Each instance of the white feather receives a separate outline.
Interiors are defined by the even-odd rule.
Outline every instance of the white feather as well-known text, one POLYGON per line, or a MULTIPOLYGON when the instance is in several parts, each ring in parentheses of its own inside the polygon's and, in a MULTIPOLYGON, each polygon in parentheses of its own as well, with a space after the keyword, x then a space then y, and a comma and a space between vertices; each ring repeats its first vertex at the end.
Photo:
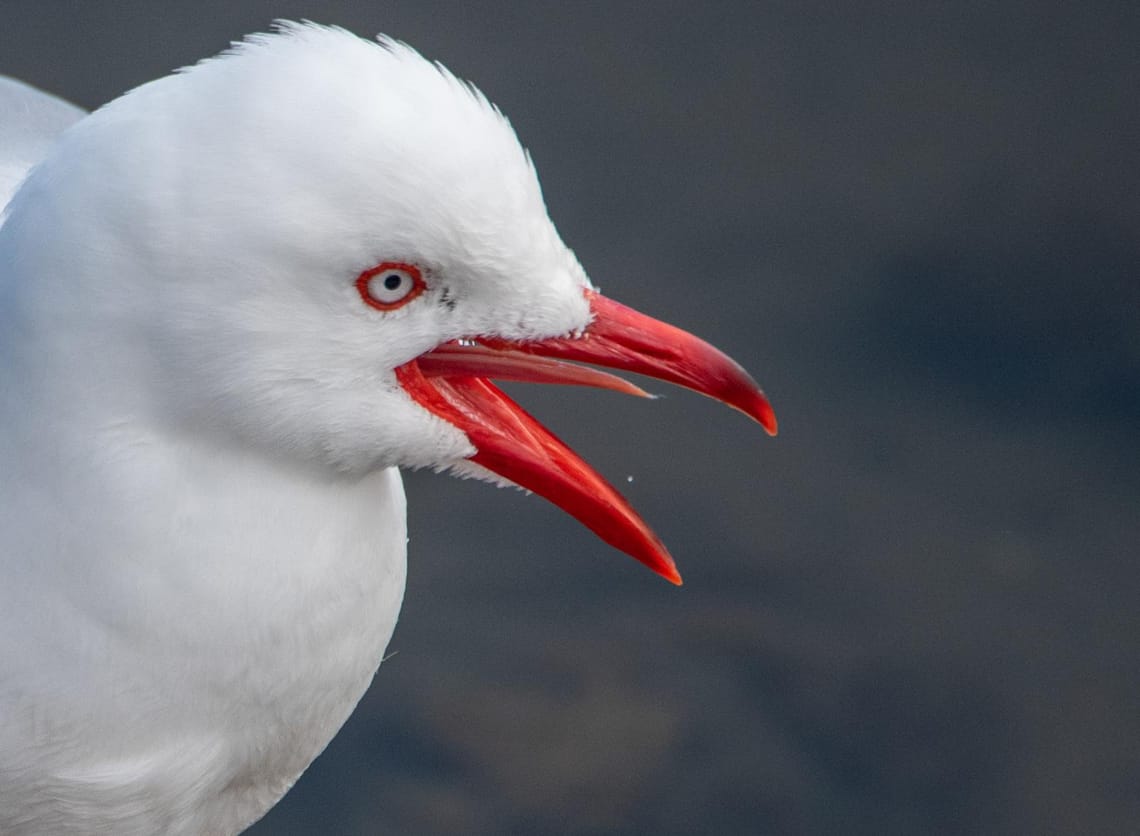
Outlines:
POLYGON ((78 115, 73 108, 26 94, 54 118, 26 131, 27 149, 6 159, 38 164, 10 202, 0 240, 0 833, 234 833, 262 815, 324 747, 364 692, 392 633, 404 587, 406 538, 402 486, 393 465, 464 469, 471 445, 461 431, 421 409, 395 383, 392 368, 449 339, 477 333, 523 339, 570 333, 587 325, 586 277, 548 219, 533 168, 508 123, 479 93, 396 41, 369 42, 313 24, 285 24, 196 66, 143 86, 55 134, 78 115), (416 304, 385 314, 363 305, 353 285, 360 271, 392 258, 425 267, 430 289, 416 304))
POLYGON ((20 81, 0 75, 0 192, 0 211, 4 208, 11 196, 30 168, 44 157, 60 133, 85 114, 81 109, 61 99, 38 90, 20 81))

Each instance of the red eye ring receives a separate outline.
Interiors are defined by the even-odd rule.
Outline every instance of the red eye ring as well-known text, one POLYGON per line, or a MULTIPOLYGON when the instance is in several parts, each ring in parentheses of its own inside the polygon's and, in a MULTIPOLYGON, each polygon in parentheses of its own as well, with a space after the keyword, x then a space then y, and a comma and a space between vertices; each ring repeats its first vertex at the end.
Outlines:
POLYGON ((363 301, 370 306, 380 311, 391 311, 406 305, 424 292, 427 286, 420 269, 415 264, 393 261, 386 261, 361 273, 356 280, 355 285, 363 301))

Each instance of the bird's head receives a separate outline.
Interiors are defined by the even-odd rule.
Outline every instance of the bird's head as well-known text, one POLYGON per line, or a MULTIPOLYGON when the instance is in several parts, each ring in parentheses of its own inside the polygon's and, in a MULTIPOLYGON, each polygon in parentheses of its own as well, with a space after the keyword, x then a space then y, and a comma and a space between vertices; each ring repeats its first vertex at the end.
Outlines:
POLYGON ((76 276, 49 301, 75 322, 107 321, 146 348, 153 405, 173 426, 205 432, 330 471, 355 474, 390 465, 447 469, 518 484, 555 502, 605 539, 674 581, 680 580, 664 547, 619 494, 570 450, 488 381, 498 379, 600 386, 639 395, 634 385, 576 361, 649 375, 703 392, 749 414, 774 434, 775 417, 758 387, 739 366, 698 338, 617 304, 598 294, 548 218, 533 166, 505 118, 479 93, 399 42, 366 42, 342 30, 284 23, 275 33, 251 38, 229 52, 127 94, 76 125, 15 200, 10 218, 45 212, 63 245, 39 257, 56 261, 40 273, 76 276))

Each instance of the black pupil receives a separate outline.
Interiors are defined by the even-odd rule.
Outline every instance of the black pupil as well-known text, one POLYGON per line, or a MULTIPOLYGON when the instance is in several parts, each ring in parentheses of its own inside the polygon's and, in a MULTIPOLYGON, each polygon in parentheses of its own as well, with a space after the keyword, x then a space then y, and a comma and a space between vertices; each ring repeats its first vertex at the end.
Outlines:
POLYGON ((392 273, 385 276, 383 283, 385 288, 390 291, 395 291, 402 285, 403 279, 399 274, 392 273))

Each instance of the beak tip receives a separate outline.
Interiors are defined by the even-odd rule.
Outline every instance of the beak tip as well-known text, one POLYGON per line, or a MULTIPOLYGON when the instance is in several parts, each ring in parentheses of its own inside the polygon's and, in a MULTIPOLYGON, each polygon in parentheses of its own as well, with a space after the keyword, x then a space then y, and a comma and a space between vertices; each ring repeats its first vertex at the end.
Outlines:
POLYGON ((675 586, 681 586, 683 582, 674 560, 660 540, 650 531, 646 528, 645 533, 650 540, 647 549, 645 543, 630 548, 631 544, 611 543, 640 562, 656 574, 675 586))
POLYGON ((773 408, 768 400, 759 390, 750 393, 746 403, 736 407, 760 424, 768 435, 773 437, 778 434, 778 422, 773 408))
POLYGON ((778 423, 774 412, 770 406, 768 406, 760 421, 761 424, 769 436, 774 437, 778 435, 778 423))
POLYGON ((670 560, 666 563, 659 563, 649 566, 653 571, 668 582, 678 587, 683 585, 683 580, 675 564, 670 560))

